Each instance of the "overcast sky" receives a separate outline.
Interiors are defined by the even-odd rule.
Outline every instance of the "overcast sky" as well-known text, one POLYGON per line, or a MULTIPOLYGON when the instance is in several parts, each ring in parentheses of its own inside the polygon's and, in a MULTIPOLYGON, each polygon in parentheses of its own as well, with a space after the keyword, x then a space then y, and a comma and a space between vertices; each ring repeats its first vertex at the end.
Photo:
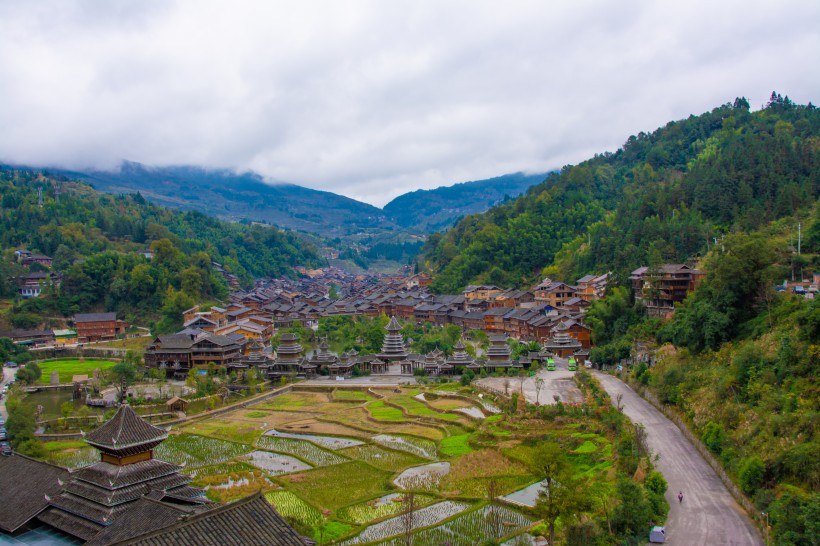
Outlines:
POLYGON ((757 110, 774 89, 800 103, 820 102, 820 1, 788 1, 619 1, 526 2, 421 0, 327 1, 136 1, 0 0, 0 161, 39 166, 114 168, 124 159, 151 165, 186 165, 256 171, 269 179, 328 190, 380 206, 401 193, 518 171, 542 172, 619 147, 629 136, 745 96, 757 110))

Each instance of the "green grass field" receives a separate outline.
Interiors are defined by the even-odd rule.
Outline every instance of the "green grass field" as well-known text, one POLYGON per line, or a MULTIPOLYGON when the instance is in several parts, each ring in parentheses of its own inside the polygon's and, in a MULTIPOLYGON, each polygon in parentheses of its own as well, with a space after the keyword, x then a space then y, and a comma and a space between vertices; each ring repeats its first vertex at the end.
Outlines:
POLYGON ((59 373, 60 383, 70 383, 74 375, 79 375, 86 374, 90 377, 92 377, 94 369, 106 370, 114 366, 117 362, 109 360, 99 360, 85 359, 83 362, 78 359, 63 359, 37 362, 42 371, 41 382, 47 384, 50 382, 51 372, 56 370, 59 373))

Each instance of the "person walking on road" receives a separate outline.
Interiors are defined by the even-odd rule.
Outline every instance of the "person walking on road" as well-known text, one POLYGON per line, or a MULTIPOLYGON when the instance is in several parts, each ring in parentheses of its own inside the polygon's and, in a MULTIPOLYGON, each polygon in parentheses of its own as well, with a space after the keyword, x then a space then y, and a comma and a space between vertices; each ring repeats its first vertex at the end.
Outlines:
POLYGON ((678 496, 679 504, 681 504, 683 499, 683 494, 680 490, 678 496))

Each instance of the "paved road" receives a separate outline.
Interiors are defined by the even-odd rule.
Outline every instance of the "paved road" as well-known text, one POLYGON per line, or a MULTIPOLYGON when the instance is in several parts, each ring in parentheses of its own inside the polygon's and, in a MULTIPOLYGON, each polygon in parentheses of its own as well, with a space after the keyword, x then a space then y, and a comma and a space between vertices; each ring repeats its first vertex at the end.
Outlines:
POLYGON ((666 497, 671 506, 666 526, 668 538, 666 544, 672 546, 762 546, 764 542, 746 514, 734 500, 716 474, 674 424, 620 380, 610 375, 595 373, 614 401, 618 393, 622 395, 623 411, 633 422, 643 424, 646 428, 650 450, 661 455, 655 467, 663 473, 669 484, 666 497), (684 499, 679 505, 677 497, 679 491, 683 491, 684 499))

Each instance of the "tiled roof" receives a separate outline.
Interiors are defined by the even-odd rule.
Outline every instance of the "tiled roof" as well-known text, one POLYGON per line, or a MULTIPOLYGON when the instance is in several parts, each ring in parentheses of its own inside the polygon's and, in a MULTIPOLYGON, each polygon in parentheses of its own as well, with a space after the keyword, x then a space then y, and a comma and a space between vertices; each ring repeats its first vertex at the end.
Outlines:
POLYGON ((101 546, 131 539, 135 536, 155 531, 172 525, 183 516, 189 514, 192 510, 144 497, 129 506, 129 510, 120 515, 110 526, 106 527, 85 544, 88 546, 101 546))
POLYGON ((257 545, 280 546, 304 546, 309 543, 294 531, 292 527, 270 506, 262 494, 258 492, 244 499, 187 517, 168 527, 129 538, 116 544, 128 544, 134 546, 175 546, 181 544, 194 544, 204 546, 234 546, 257 545))
POLYGON ((116 320, 116 313, 112 312, 110 313, 100 313, 78 314, 74 315, 73 319, 75 323, 91 322, 106 321, 112 321, 116 320))
POLYGON ((166 439, 168 432, 150 424, 142 418, 128 405, 120 405, 116 414, 107 422, 85 436, 86 442, 95 447, 118 451, 147 444, 151 444, 166 439))
POLYGON ((49 505, 44 495, 57 495, 62 487, 58 480, 65 482, 69 479, 69 473, 67 469, 42 462, 17 454, 6 457, 0 457, 0 492, 2 492, 2 509, 0 509, 0 529, 7 532, 13 532, 28 522, 49 505))
POLYGON ((193 345, 194 341, 190 335, 179 333, 178 334, 166 335, 158 337, 161 345, 161 349, 188 349, 193 345))
POLYGON ((89 540, 99 533, 102 528, 102 526, 54 507, 50 507, 37 516, 39 520, 51 526, 64 532, 84 540, 89 540))
POLYGON ((116 489, 158 478, 179 472, 180 467, 158 459, 149 460, 120 466, 102 462, 87 466, 72 472, 72 477, 94 484, 107 489, 116 489))

